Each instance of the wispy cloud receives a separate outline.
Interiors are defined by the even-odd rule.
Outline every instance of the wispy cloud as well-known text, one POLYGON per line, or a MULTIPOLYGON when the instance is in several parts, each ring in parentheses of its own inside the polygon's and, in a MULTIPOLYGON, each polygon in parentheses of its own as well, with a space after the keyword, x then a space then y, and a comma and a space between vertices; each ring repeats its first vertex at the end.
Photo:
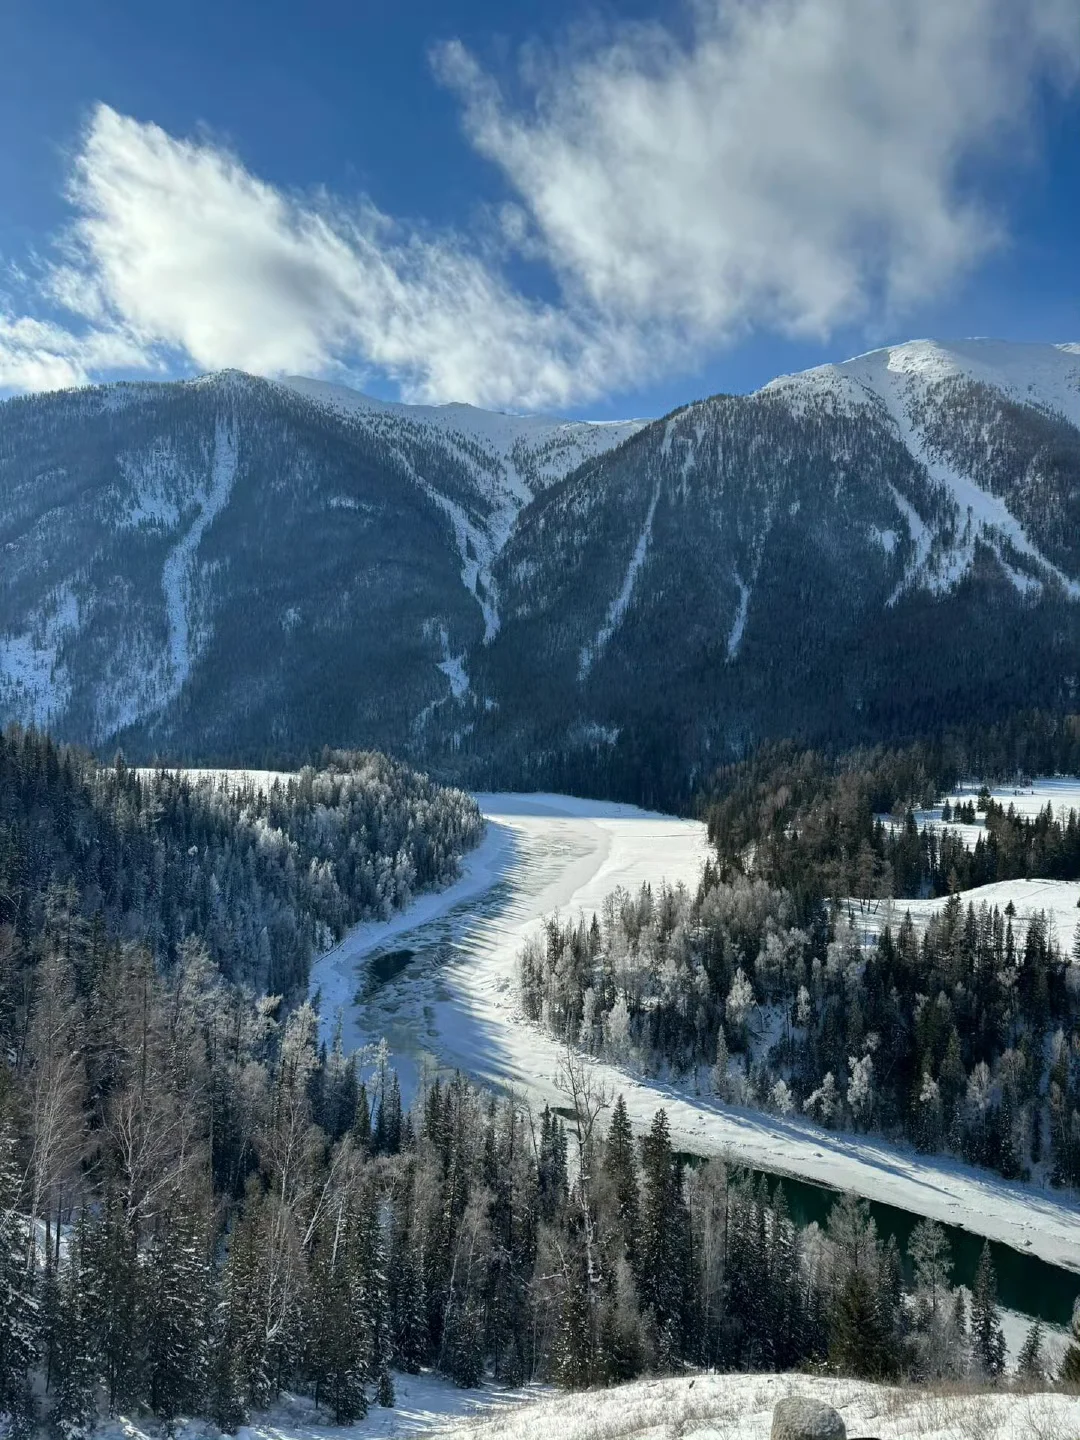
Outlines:
POLYGON ((91 116, 71 176, 72 223, 60 257, 37 282, 48 321, 0 311, 0 385, 34 387, 72 383, 122 368, 159 368, 181 359, 199 368, 235 366, 263 373, 375 370, 396 381, 407 397, 538 408, 573 404, 641 382, 662 369, 688 368, 750 327, 821 337, 839 325, 879 321, 943 290, 1002 240, 1003 226, 971 186, 972 163, 1027 140, 1038 87, 1049 78, 1072 84, 1080 64, 1080 29, 1074 0, 697 0, 689 41, 659 26, 629 27, 544 59, 531 53, 512 102, 457 42, 436 51, 436 72, 462 99, 465 134, 507 182, 502 260, 476 237, 411 233, 370 205, 346 210, 327 195, 289 195, 251 175, 234 155, 209 141, 179 139, 102 106, 91 116), (517 249, 551 267, 559 299, 543 303, 514 288, 503 261, 517 249))

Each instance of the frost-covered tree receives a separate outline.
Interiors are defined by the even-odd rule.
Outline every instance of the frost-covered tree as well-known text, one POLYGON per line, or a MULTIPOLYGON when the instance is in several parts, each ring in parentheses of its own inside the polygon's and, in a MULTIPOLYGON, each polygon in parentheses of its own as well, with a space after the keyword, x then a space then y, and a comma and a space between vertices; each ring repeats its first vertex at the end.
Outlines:
POLYGON ((997 1378, 1003 1373, 1006 1354, 1006 1344, 997 1306, 997 1284, 990 1249, 988 1241, 983 1247, 972 1292, 970 1326, 970 1342, 974 1360, 983 1373, 992 1378, 997 1378))
POLYGON ((1021 1379, 1033 1384, 1039 1384, 1046 1379, 1046 1366, 1044 1350, 1044 1335, 1042 1321, 1037 1318, 1028 1329, 1017 1360, 1017 1374, 1021 1379))
POLYGON ((21 1178, 13 1155, 13 1135, 0 1122, 0 1415, 6 1415, 17 1434, 28 1433, 31 1423, 30 1371, 36 1357, 38 1314, 33 1285, 33 1274, 27 1267, 28 1224, 20 1209, 21 1178))

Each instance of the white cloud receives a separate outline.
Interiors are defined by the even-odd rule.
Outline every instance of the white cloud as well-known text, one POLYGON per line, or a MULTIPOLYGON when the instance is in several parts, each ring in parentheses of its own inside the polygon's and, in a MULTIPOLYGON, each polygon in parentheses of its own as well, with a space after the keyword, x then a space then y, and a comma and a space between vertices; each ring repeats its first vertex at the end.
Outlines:
POLYGON ((1080 51, 1080 14, 1072 0, 713 0, 697 5, 692 43, 680 44, 659 26, 632 30, 600 49, 534 69, 533 105, 512 111, 460 45, 447 45, 438 57, 442 74, 465 98, 467 131, 478 149, 503 168, 567 288, 602 310, 642 324, 680 327, 699 344, 714 343, 747 324, 818 335, 887 306, 898 310, 939 291, 1001 238, 996 223, 962 185, 963 166, 1022 134, 1036 79, 1051 67, 1073 76, 1080 51))
POLYGON ((466 132, 475 146, 502 169, 510 192, 502 212, 504 245, 552 268, 559 301, 537 302, 514 288, 496 256, 463 236, 419 236, 368 206, 346 210, 326 196, 291 196, 251 175, 235 157, 209 141, 184 140, 100 106, 91 118, 71 176, 74 224, 42 290, 54 311, 79 317, 70 325, 0 315, 0 385, 43 388, 122 368, 159 367, 178 357, 199 369, 233 366, 268 374, 376 370, 397 381, 407 396, 529 408, 567 405, 631 385, 662 369, 686 368, 749 326, 812 334, 903 309, 949 285, 1000 239, 1000 229, 963 182, 965 168, 995 147, 1024 140, 1037 84, 1054 68, 1075 77, 1080 41, 1075 0, 697 0, 691 38, 681 43, 660 26, 629 28, 524 71, 525 98, 512 106, 458 44, 440 50, 437 69, 463 98, 466 132))
POLYGON ((123 370, 147 369, 153 362, 140 345, 119 331, 107 328, 78 333, 56 323, 25 316, 14 316, 0 312, 0 389, 47 390, 83 385, 96 375, 123 370))

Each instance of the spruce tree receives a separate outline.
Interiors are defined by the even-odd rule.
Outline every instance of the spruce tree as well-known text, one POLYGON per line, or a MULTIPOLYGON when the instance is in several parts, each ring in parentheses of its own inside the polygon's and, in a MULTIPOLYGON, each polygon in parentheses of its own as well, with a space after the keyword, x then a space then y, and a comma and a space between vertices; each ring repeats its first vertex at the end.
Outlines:
POLYGON ((96 1218, 88 1222, 83 1265, 92 1313, 92 1324, 99 1348, 101 1365, 110 1411, 133 1406, 141 1402, 139 1339, 139 1282, 136 1237, 119 1200, 109 1191, 96 1218))
POLYGON ((1024 1342, 1018 1357, 1017 1373, 1020 1378, 1032 1383, 1041 1382, 1045 1377, 1045 1363, 1043 1351, 1043 1328, 1041 1320, 1037 1318, 1032 1324, 1027 1332, 1024 1342))
POLYGON ((639 1215, 640 1206, 637 1167, 633 1138, 625 1102, 620 1093, 615 1102, 604 1152, 603 1171, 615 1200, 618 1229, 628 1261, 634 1266, 638 1243, 639 1215))
POLYGON ((166 1420, 198 1412, 204 1396, 210 1360, 209 1347, 211 1304, 208 1246, 203 1224, 192 1198, 177 1195, 172 1206, 160 1216, 140 1272, 141 1326, 145 1344, 146 1397, 153 1411, 166 1420))
POLYGON ((27 1432, 32 1422, 33 1408, 29 1390, 31 1368, 36 1358, 38 1311, 26 1262, 29 1230, 27 1222, 18 1209, 20 1182, 13 1155, 13 1143, 9 1133, 0 1129, 0 1414, 10 1415, 13 1430, 20 1434, 27 1432))
POLYGON ((564 1268, 558 1332, 555 1347, 555 1372, 558 1383, 568 1389, 584 1389, 595 1379, 595 1362, 589 1300, 589 1286, 585 1256, 580 1247, 574 1246, 564 1268))
POLYGON ((951 1249, 945 1232, 941 1226, 930 1220, 924 1220, 915 1226, 908 1244, 908 1252, 914 1266, 917 1302, 926 1309, 928 1323, 935 1320, 948 1294, 952 1265, 951 1249))
POLYGON ((891 1322, 891 1278, 887 1271, 875 1225, 866 1202, 846 1193, 833 1206, 827 1224, 832 1257, 831 1300, 829 1315, 829 1356, 843 1372, 877 1380, 896 1372, 897 1358, 891 1322))
POLYGON ((681 1351, 683 1335, 684 1301, 689 1289, 689 1219, 682 1190, 681 1168, 672 1151, 668 1119, 665 1110, 658 1110, 642 1146, 643 1191, 638 1258, 638 1287, 643 1309, 651 1311, 662 1365, 670 1365, 681 1351))
POLYGON ((988 1377, 997 1378, 1003 1373, 1006 1354, 1006 1345, 998 1311, 996 1279, 989 1243, 985 1242, 982 1250, 972 1293, 970 1327, 971 1349, 975 1362, 988 1377))
POLYGON ((92 1245, 90 1227, 84 1213, 78 1221, 70 1238, 67 1255, 58 1279, 58 1311, 55 1368, 55 1394, 53 1424, 64 1440, 80 1440, 89 1433, 96 1417, 96 1392, 98 1380, 98 1355, 93 1318, 99 1307, 91 1288, 94 1282, 94 1271, 87 1261, 92 1245))

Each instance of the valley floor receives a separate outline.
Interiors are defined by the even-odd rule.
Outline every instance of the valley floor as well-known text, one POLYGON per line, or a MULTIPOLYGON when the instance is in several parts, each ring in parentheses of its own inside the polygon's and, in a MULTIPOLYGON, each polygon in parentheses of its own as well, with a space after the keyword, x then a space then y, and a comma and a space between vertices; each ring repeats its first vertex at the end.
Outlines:
MULTIPOLYGON (((516 996, 516 961, 526 937, 556 910, 565 918, 594 912, 618 884, 635 891, 644 881, 696 884, 707 851, 704 826, 623 806, 548 795, 480 795, 489 823, 486 839, 464 862, 462 878, 446 891, 424 897, 387 923, 360 926, 315 964, 311 988, 320 995, 327 1036, 341 1007, 346 1047, 359 1048, 386 1036, 403 1081, 414 1085, 425 1056, 458 1068, 491 1086, 512 1087, 535 1103, 567 1104, 557 1082, 565 1047, 520 1016, 516 996), (402 970, 380 985, 364 979, 367 962, 390 951, 400 956, 402 970)), ((1080 1205, 1056 1192, 1014 1182, 943 1157, 929 1158, 863 1135, 829 1132, 805 1122, 722 1105, 708 1095, 641 1077, 602 1062, 592 1068, 611 1096, 622 1093, 635 1126, 643 1129, 659 1106, 667 1108, 674 1145, 695 1154, 727 1154, 741 1163, 843 1189, 986 1236, 1054 1264, 1080 1271, 1080 1205)))

